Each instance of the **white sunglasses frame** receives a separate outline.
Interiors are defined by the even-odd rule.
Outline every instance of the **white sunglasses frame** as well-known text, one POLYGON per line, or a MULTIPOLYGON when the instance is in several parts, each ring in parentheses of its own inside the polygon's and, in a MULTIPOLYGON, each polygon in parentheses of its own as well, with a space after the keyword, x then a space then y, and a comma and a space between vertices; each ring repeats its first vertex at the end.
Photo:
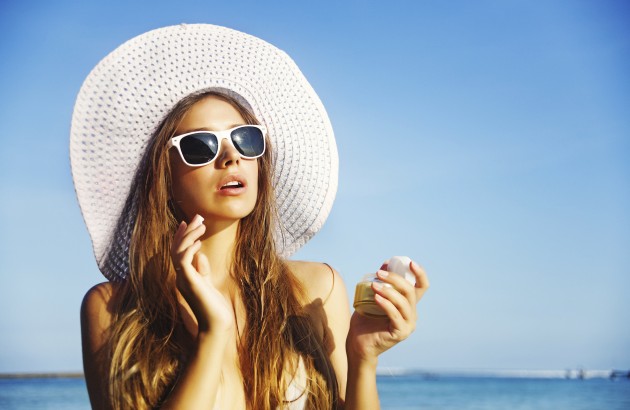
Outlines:
POLYGON ((167 149, 174 147, 176 147, 182 161, 188 166, 195 167, 199 167, 211 164, 213 162, 219 157, 221 150, 223 140, 226 139, 239 154, 243 159, 253 159, 261 157, 266 152, 266 133, 267 135, 266 127, 262 125, 252 124, 244 124, 229 129, 220 131, 200 130, 195 131, 175 136, 170 139, 168 143, 167 149), (206 163, 200 164, 191 164, 185 159, 180 146, 180 140, 187 136, 202 133, 209 133, 215 135, 218 141, 218 146, 217 153, 213 159, 206 163), (263 135, 263 150, 261 154, 253 157, 242 155, 235 146, 232 140, 231 135, 232 132, 243 127, 253 127, 259 129, 263 135))

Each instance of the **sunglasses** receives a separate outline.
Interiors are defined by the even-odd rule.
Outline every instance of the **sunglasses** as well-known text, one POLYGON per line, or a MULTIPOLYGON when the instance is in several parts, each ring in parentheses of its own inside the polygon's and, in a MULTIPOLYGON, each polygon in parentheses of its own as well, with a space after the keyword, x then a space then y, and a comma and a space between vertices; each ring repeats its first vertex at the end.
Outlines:
POLYGON ((249 159, 257 158, 263 155, 265 151, 265 136, 266 130, 264 126, 258 125, 242 125, 234 128, 222 131, 196 131, 176 136, 170 139, 167 148, 176 147, 182 159, 187 165, 195 167, 203 166, 212 163, 218 156, 223 138, 229 140, 234 148, 239 152, 242 158, 249 159))

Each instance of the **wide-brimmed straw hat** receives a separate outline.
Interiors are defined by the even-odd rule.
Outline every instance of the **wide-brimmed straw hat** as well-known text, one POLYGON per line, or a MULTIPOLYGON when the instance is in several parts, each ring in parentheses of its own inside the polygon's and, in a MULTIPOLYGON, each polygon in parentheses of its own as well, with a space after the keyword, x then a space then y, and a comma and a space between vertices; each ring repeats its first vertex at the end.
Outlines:
POLYGON ((70 155, 73 179, 80 207, 91 238, 96 259, 102 273, 110 280, 125 278, 128 273, 128 253, 131 230, 136 217, 135 207, 126 202, 137 167, 150 139, 165 116, 183 97, 197 92, 214 90, 231 96, 250 109, 266 128, 274 149, 273 167, 275 192, 280 220, 274 236, 278 252, 286 258, 301 247, 321 228, 331 209, 337 189, 338 171, 338 156, 332 128, 322 103, 299 69, 287 54, 263 40, 235 30, 208 24, 192 24, 167 27, 147 32, 124 43, 99 62, 84 82, 77 98, 72 119, 70 142, 70 155))

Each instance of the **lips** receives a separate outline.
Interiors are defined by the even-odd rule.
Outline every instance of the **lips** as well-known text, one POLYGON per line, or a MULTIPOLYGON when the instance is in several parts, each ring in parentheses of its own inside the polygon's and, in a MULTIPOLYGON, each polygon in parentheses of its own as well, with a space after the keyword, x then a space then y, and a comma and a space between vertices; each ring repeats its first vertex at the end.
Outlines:
POLYGON ((218 189, 221 193, 232 194, 237 194, 243 192, 247 186, 246 179, 240 175, 236 174, 231 174, 221 179, 220 183, 218 185, 218 189))

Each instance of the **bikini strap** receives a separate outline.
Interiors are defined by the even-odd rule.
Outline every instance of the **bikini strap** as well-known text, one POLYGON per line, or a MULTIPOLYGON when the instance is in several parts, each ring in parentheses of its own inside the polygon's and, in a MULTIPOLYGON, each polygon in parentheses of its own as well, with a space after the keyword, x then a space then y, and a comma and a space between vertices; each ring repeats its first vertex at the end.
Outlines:
POLYGON ((331 273, 332 277, 332 285, 330 290, 328 294, 324 300, 323 303, 324 304, 326 303, 332 294, 335 284, 335 274, 333 269, 328 263, 324 262, 323 264, 327 266, 329 269, 331 273))

